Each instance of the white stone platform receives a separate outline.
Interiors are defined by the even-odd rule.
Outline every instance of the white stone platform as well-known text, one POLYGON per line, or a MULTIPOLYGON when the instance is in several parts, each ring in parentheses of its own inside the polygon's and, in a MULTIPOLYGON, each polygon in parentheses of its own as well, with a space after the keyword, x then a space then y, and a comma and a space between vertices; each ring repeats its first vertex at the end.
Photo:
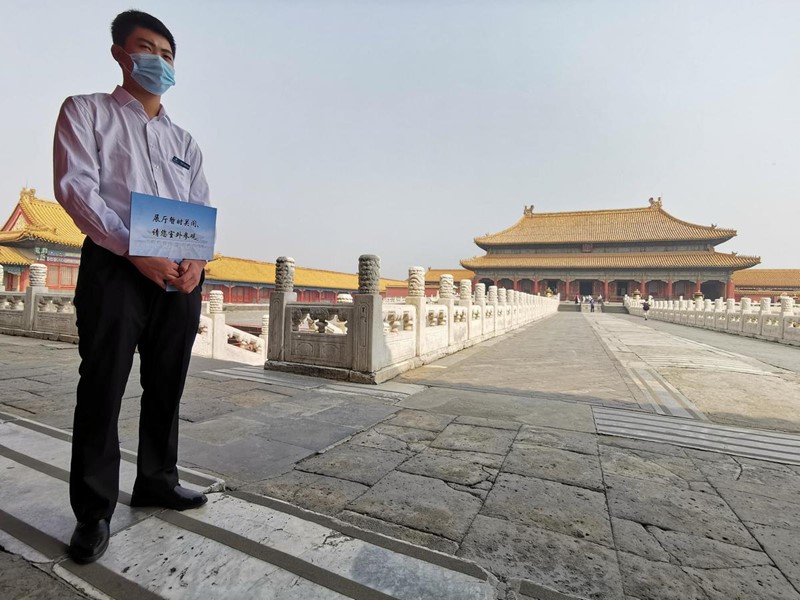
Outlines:
POLYGON ((65 553, 75 523, 68 501, 69 433, 0 412, 0 469, 3 473, 3 484, 0 488, 0 544, 95 598, 262 598, 292 600, 348 598, 369 599, 427 598, 473 600, 494 598, 494 589, 485 572, 470 562, 363 531, 349 525, 268 498, 222 491, 222 481, 192 471, 182 470, 180 479, 188 487, 209 492, 209 503, 202 508, 184 513, 153 509, 133 509, 128 506, 135 470, 135 455, 125 452, 121 468, 120 501, 111 524, 112 536, 108 551, 97 563, 83 566, 73 563, 65 553))

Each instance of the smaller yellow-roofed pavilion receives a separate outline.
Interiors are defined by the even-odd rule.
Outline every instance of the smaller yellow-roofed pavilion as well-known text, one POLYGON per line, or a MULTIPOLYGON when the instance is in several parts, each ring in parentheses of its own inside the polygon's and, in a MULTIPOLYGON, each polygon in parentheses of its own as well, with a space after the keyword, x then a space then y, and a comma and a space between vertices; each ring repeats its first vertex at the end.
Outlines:
MULTIPOLYGON (((58 203, 36 197, 36 189, 23 188, 18 201, 0 232, 0 265, 3 269, 2 282, 6 291, 24 291, 29 281, 29 266, 35 262, 47 265, 47 288, 54 291, 71 291, 75 288, 80 260, 80 252, 85 236, 58 203)), ((211 290, 223 290, 225 302, 254 303, 267 302, 275 284, 275 263, 232 257, 219 254, 206 265, 203 296, 206 300, 211 290)), ((336 301, 338 294, 358 291, 358 274, 301 267, 297 267, 295 273, 295 287, 300 301, 336 301)), ((406 286, 406 281, 381 279, 380 288, 383 293, 388 286, 406 286)))

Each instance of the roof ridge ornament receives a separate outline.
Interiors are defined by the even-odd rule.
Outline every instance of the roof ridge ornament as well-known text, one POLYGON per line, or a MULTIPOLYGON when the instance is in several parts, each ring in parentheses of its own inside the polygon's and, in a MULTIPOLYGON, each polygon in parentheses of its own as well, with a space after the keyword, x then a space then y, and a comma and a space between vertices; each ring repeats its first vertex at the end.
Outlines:
POLYGON ((662 198, 659 196, 656 200, 652 197, 649 198, 649 203, 651 208, 658 209, 662 208, 662 198))
POLYGON ((534 210, 534 206, 533 204, 531 205, 525 205, 524 207, 524 211, 523 213, 525 217, 529 217, 533 216, 534 210))
POLYGON ((20 194, 20 201, 25 200, 35 200, 36 198, 35 194, 37 189, 33 188, 22 187, 20 194))

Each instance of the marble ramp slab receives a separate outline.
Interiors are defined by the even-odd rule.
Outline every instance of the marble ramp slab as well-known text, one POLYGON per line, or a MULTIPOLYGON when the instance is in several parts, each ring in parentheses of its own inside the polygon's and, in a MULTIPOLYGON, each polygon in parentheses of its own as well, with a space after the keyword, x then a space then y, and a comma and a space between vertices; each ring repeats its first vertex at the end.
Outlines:
MULTIPOLYGON (((83 567, 73 564, 65 555, 75 522, 68 500, 69 436, 66 432, 36 429, 14 421, 0 422, 0 471, 4 474, 0 491, 0 546, 31 561, 51 565, 55 574, 94 598, 256 598, 293 600, 353 598, 357 600, 429 598, 444 600, 488 600, 494 597, 494 588, 482 572, 460 567, 451 568, 429 556, 403 550, 374 538, 360 539, 358 531, 350 529, 347 535, 304 515, 221 493, 211 494, 208 505, 186 513, 153 509, 134 509, 119 503, 111 523, 112 535, 108 552, 95 564, 83 567)), ((136 465, 122 461, 121 500, 132 485, 136 465)))

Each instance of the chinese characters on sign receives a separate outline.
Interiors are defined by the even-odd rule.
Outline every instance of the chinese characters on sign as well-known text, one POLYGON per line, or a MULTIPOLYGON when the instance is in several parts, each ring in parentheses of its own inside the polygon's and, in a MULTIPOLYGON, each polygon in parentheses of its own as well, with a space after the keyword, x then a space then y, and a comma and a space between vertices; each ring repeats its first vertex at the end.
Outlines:
POLYGON ((130 255, 168 257, 176 260, 191 259, 212 259, 215 236, 216 209, 210 207, 137 193, 131 193, 130 242, 129 249, 130 255))

